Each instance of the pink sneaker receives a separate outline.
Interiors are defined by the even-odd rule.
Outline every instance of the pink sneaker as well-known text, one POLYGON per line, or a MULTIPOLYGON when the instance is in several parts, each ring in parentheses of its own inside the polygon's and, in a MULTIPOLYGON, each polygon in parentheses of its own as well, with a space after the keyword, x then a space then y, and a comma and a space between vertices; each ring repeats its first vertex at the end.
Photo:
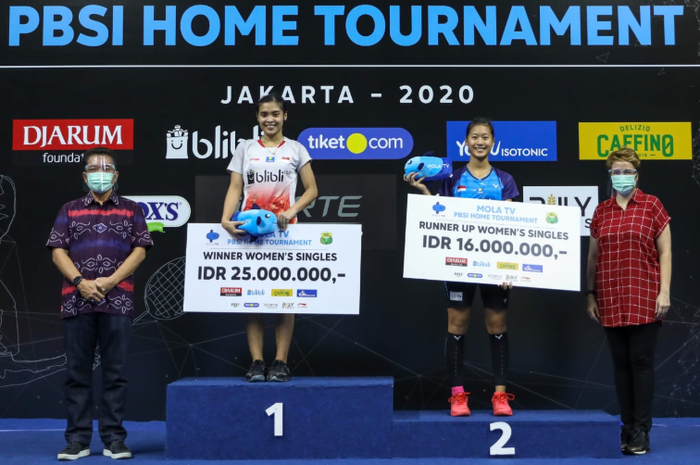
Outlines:
POLYGON ((503 392, 495 392, 492 397, 493 413, 496 416, 512 416, 513 412, 508 402, 510 400, 515 400, 515 395, 503 392))
POLYGON ((469 392, 462 392, 454 395, 447 400, 451 403, 451 416, 469 416, 471 412, 468 406, 468 398, 469 392))

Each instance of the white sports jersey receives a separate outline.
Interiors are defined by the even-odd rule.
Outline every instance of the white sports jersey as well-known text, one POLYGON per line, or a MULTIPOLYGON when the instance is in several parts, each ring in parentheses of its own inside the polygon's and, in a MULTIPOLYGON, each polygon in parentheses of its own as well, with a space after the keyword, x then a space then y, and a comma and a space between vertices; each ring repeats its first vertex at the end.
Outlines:
POLYGON ((227 171, 241 174, 244 180, 242 211, 250 210, 255 203, 262 209, 268 210, 278 214, 290 208, 295 202, 298 171, 312 159, 306 148, 298 142, 285 137, 277 148, 265 147, 260 139, 249 139, 238 144, 227 171))

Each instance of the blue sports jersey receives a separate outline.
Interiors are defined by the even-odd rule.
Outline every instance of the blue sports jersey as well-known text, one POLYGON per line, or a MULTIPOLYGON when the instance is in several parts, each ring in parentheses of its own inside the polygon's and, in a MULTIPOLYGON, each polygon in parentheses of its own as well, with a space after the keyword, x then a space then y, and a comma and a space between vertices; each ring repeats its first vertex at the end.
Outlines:
POLYGON ((508 200, 517 197, 519 193, 512 176, 502 171, 492 167, 491 171, 486 177, 479 179, 473 176, 465 166, 454 172, 452 177, 443 181, 439 191, 439 195, 466 198, 494 200, 508 200))

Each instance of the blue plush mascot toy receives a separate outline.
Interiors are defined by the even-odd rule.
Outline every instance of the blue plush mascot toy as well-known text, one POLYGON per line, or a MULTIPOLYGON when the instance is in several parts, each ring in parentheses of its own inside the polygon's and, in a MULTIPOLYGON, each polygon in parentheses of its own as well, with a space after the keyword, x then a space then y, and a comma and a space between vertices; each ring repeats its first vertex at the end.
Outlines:
POLYGON ((236 228, 246 231, 251 236, 251 240, 255 241, 259 236, 263 236, 275 232, 277 228, 277 219, 275 214, 267 210, 263 210, 255 203, 250 210, 244 211, 238 211, 232 216, 232 221, 242 221, 245 223, 236 228))
POLYGON ((452 165, 450 160, 433 156, 433 152, 427 152, 426 154, 409 159, 404 166, 404 172, 406 176, 414 172, 418 173, 416 178, 425 182, 444 180, 452 176, 452 165))

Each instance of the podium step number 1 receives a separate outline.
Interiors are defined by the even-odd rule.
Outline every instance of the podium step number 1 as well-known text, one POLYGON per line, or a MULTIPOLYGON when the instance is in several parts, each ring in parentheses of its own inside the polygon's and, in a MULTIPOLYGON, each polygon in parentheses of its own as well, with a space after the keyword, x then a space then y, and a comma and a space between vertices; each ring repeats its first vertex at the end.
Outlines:
POLYGON ((274 416, 274 436, 279 437, 283 436, 283 403, 276 403, 271 406, 265 411, 268 416, 274 416))
POLYGON ((512 430, 509 424, 505 422, 495 422, 490 424, 490 431, 501 430, 502 434, 498 441, 490 448, 490 455, 493 456, 515 455, 515 447, 504 447, 509 440, 512 434, 512 430))

